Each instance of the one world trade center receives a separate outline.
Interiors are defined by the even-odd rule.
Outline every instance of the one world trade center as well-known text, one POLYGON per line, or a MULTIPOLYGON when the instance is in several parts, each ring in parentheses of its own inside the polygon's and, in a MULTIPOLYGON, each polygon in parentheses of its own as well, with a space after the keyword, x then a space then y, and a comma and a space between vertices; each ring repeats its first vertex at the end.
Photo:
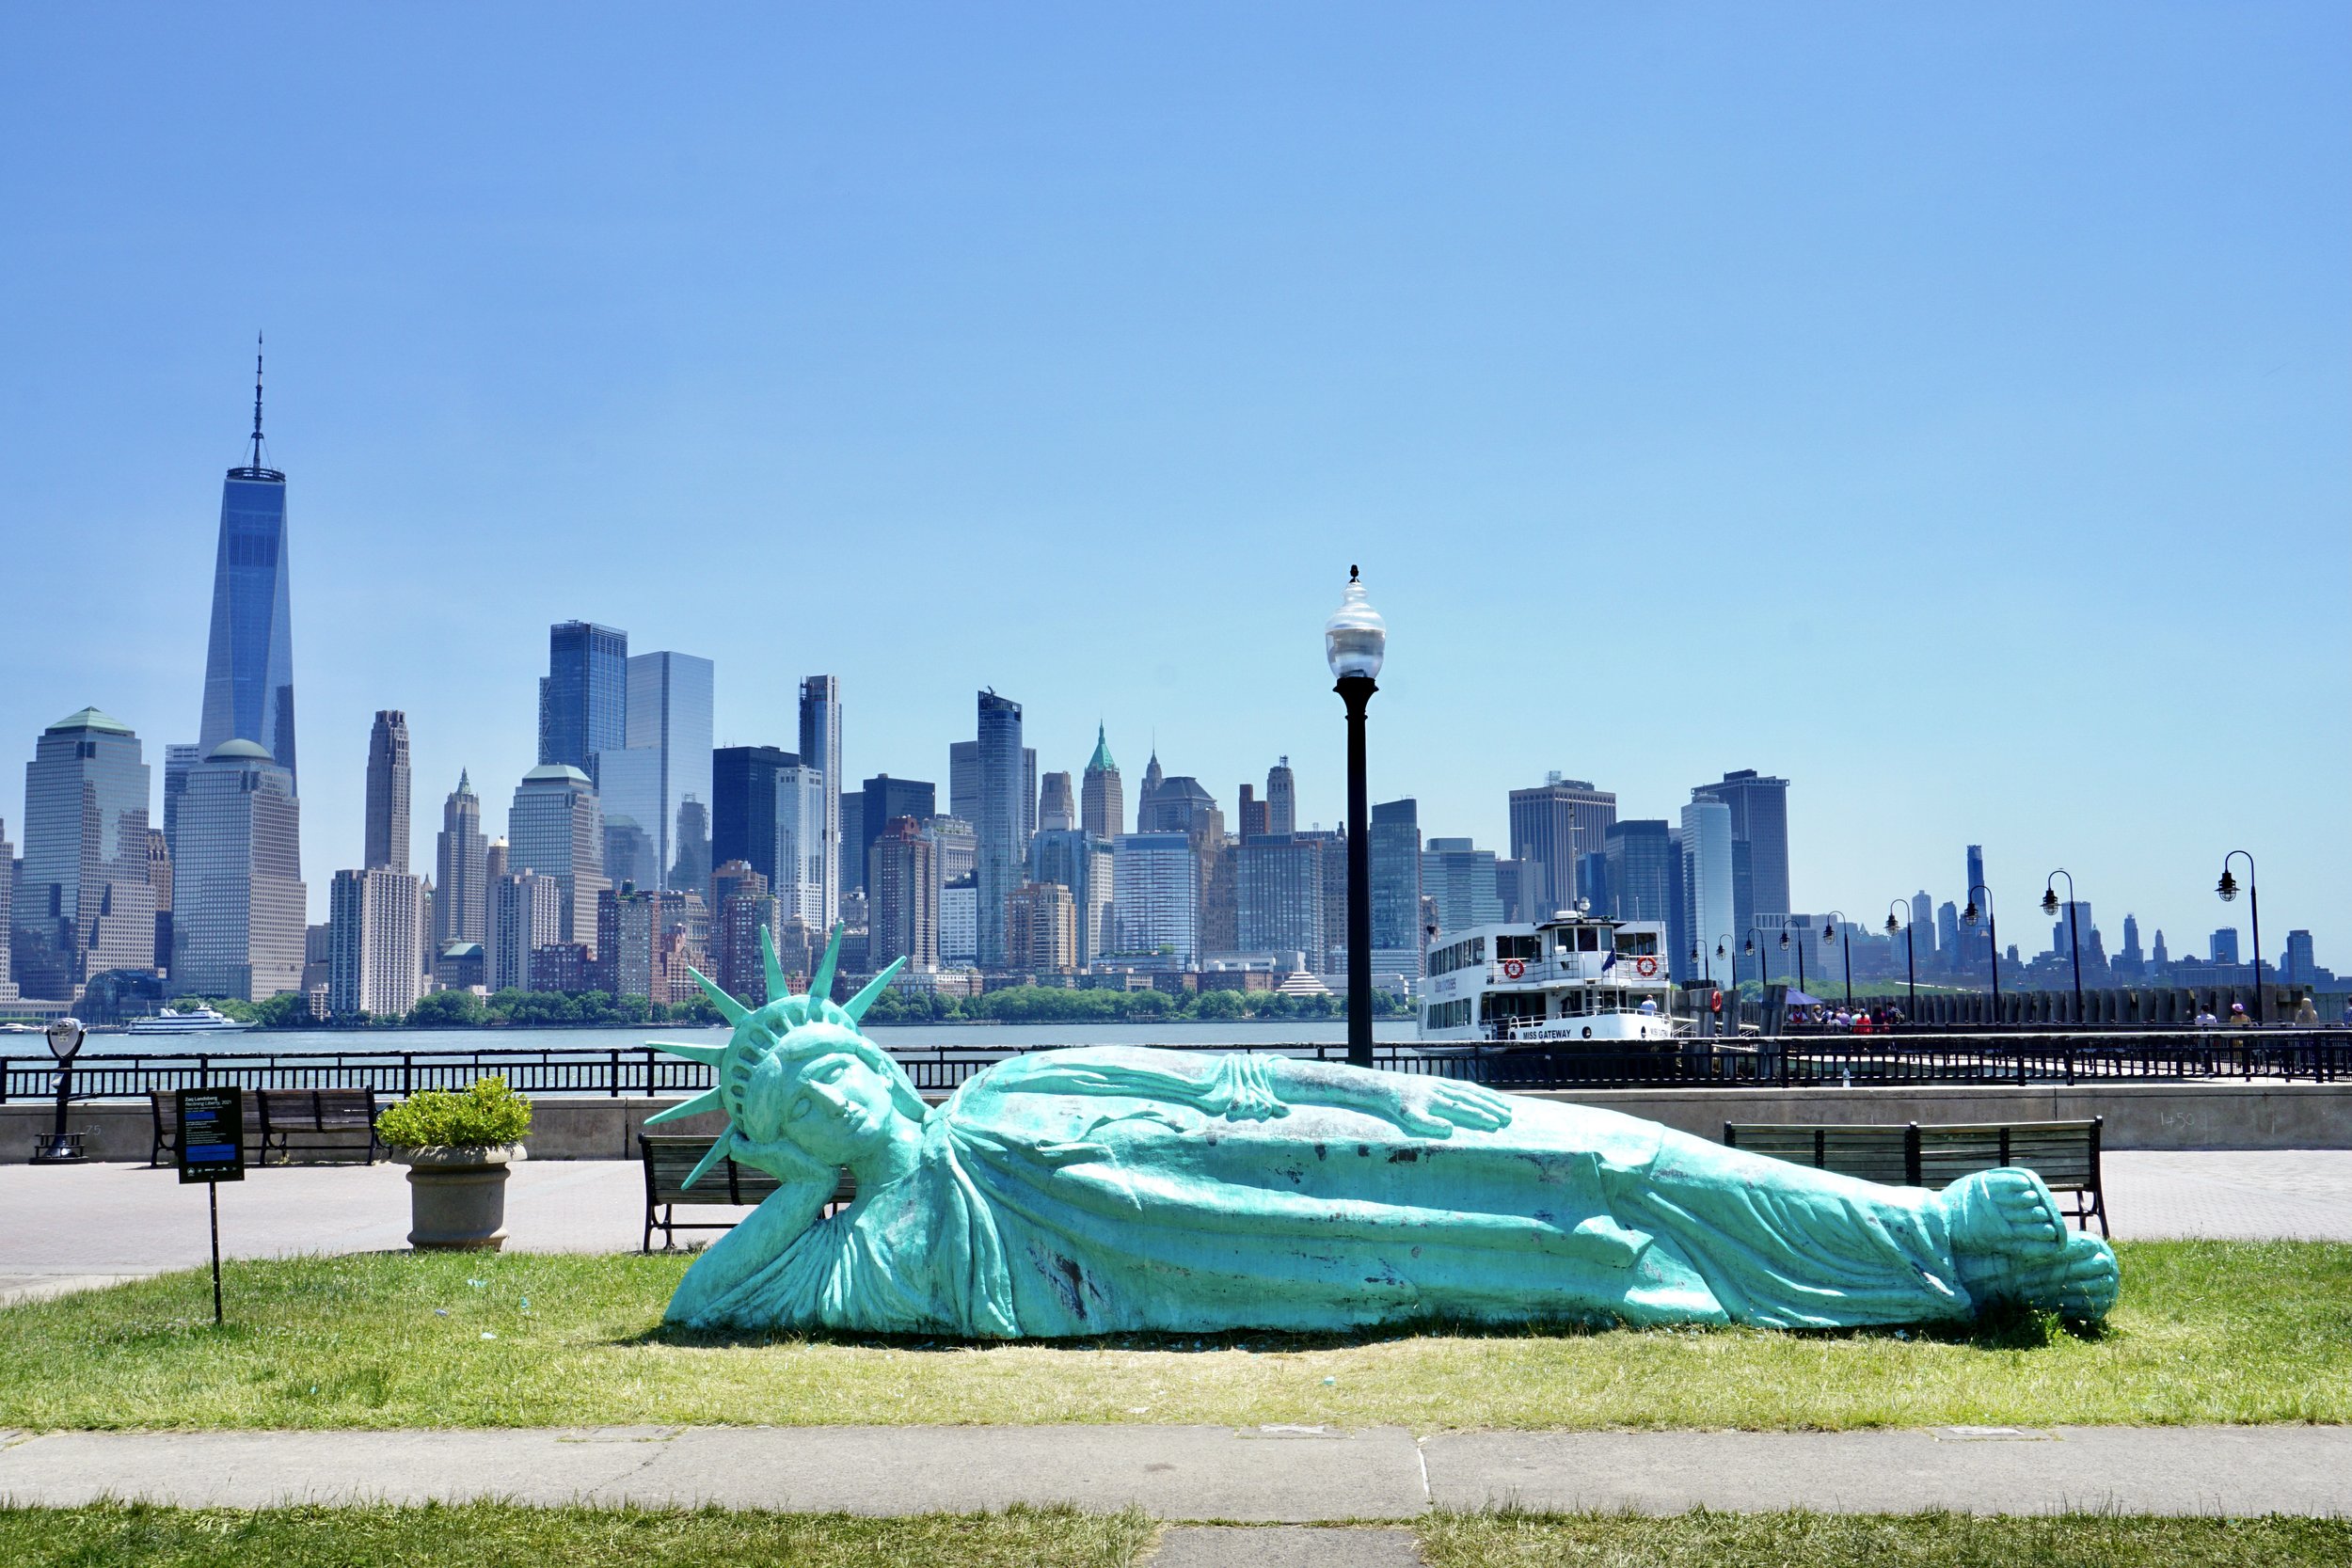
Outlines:
POLYGON ((227 470, 220 518, 199 756, 205 757, 225 741, 243 739, 261 745, 292 779, 297 776, 294 687, 292 680, 288 544, 284 473, 262 466, 261 357, 257 352, 254 422, 248 464, 227 470))

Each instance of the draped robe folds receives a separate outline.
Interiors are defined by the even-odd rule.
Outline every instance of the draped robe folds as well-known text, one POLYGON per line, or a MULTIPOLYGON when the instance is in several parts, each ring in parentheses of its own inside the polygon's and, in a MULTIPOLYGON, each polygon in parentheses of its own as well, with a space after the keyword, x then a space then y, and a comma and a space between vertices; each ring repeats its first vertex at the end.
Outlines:
POLYGON ((1302 1103, 1271 1119, 1236 1119, 1151 1090, 1171 1071, 1169 1053, 1105 1048, 1016 1059, 976 1077, 927 1117, 914 1170, 801 1230, 762 1261, 742 1250, 777 1244, 759 1214, 721 1240, 682 1281, 669 1317, 691 1325, 1046 1338, 1120 1331, 1316 1330, 1446 1318, 1485 1322, 1733 1323, 1787 1327, 1910 1323, 1971 1316, 1940 1200, 1927 1191, 1877 1185, 1723 1148, 1647 1121, 1589 1107, 1515 1098, 1508 1126, 1424 1137, 1364 1111, 1302 1103), (1072 1068, 1094 1075, 1090 1092, 1068 1091, 1072 1068))

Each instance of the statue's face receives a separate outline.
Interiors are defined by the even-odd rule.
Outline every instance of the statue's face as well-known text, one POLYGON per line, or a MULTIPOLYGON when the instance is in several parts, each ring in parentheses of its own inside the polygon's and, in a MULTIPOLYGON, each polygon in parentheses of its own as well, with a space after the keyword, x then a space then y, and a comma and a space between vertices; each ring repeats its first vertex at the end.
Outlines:
POLYGON ((843 1036, 843 1049, 822 1052, 791 1064, 771 1056, 754 1070, 739 1117, 740 1132, 755 1144, 788 1143, 820 1164, 849 1164, 887 1140, 900 1113, 894 1102, 889 1081, 848 1046, 848 1031, 836 1031, 843 1036))

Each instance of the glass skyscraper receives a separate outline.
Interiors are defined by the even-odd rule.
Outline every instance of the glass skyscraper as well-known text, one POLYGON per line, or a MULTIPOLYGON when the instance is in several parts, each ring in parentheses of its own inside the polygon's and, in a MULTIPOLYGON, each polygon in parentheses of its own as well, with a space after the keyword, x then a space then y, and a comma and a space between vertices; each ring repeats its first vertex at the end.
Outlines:
POLYGON ((1408 799, 1373 804, 1370 828, 1372 944, 1375 949, 1417 949, 1421 948, 1422 845, 1415 800, 1408 799))
POLYGON ((306 954, 307 893, 299 863, 299 810, 289 772, 254 741, 223 741, 190 775, 180 811, 180 849, 174 863, 174 949, 170 985, 173 993, 256 1000, 300 989, 306 954))
POLYGON ((601 814, 594 788, 584 772, 569 765, 550 764, 529 770, 518 786, 510 808, 508 864, 513 871, 533 871, 554 879, 561 890, 560 942, 582 943, 595 951, 596 896, 609 886, 602 859, 603 838, 601 814))
POLYGON ((26 766, 22 893, 13 909, 17 981, 25 995, 72 1002, 91 974, 116 968, 150 969, 154 958, 154 902, 146 864, 151 776, 138 737, 127 725, 94 708, 87 708, 48 727, 38 740, 35 758, 26 766))
MULTIPOLYGON (((842 826, 840 818, 840 797, 847 780, 843 770, 841 702, 838 677, 827 674, 806 676, 800 685, 799 752, 803 766, 818 771, 825 788, 820 852, 820 879, 818 910, 803 916, 829 931, 838 918, 842 879, 842 826)), ((862 877, 853 877, 852 884, 862 882, 862 877)))
POLYGON ((243 738, 262 746, 294 784, 297 775, 290 622, 290 585, 285 474, 263 466, 259 356, 250 462, 226 472, 220 518, 199 754, 207 757, 225 741, 243 738))
POLYGON ((538 764, 574 767, 596 779, 598 752, 627 747, 628 638, 626 631, 583 622, 570 622, 549 627, 549 673, 540 680, 538 764))
POLYGON ((977 694, 978 817, 975 823, 977 853, 976 869, 977 962, 982 969, 1002 968, 1007 961, 1005 899, 1021 881, 1026 856, 1025 826, 1031 811, 1024 805, 1025 787, 1022 705, 985 689, 977 694))
POLYGON ((1603 836, 1608 904, 1592 911, 1616 919, 1671 922, 1681 871, 1679 852, 1672 827, 1665 819, 1623 819, 1610 824, 1603 836))
POLYGON ((626 660, 626 747, 599 752, 596 772, 606 833, 606 871, 613 886, 631 881, 641 890, 707 891, 691 868, 708 866, 708 808, 712 802, 713 665, 709 659, 666 651, 633 656, 626 660), (692 886, 674 883, 673 875, 681 864, 689 868, 692 886))

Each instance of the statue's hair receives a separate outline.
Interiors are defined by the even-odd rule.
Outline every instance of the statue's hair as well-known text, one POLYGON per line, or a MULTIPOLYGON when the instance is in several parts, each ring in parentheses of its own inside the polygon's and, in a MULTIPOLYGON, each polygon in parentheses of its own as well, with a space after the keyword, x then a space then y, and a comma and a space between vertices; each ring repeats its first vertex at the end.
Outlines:
MULTIPOLYGON (((851 1053, 886 1080, 895 1108, 919 1124, 930 1110, 904 1069, 850 1022, 828 1019, 831 1028, 802 1026, 790 1028, 758 1053, 792 1069, 795 1078, 807 1064, 827 1054, 851 1053)), ((743 1082, 728 1084, 731 1119, 739 1103, 739 1095, 750 1069, 746 1063, 743 1082)))

